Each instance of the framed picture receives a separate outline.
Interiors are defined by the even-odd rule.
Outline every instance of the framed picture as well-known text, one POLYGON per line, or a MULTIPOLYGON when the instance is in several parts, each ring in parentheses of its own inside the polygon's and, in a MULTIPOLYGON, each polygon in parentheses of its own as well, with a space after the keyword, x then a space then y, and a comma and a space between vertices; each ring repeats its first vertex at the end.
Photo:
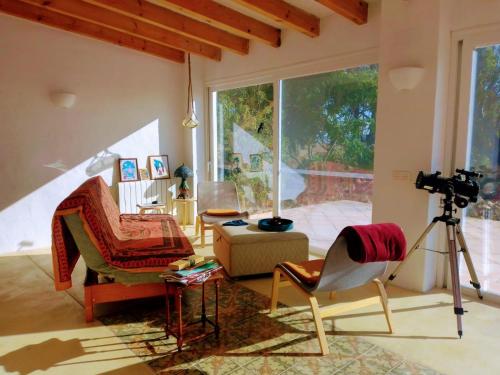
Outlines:
POLYGON ((149 170, 146 168, 140 168, 139 170, 140 180, 150 180, 149 170))
POLYGON ((241 170, 243 167, 243 158, 241 153, 233 153, 231 157, 232 158, 231 162, 232 170, 235 171, 241 171, 241 170))
POLYGON ((251 154, 249 155, 250 161, 250 171, 253 172, 261 172, 263 169, 263 159, 261 154, 251 154))
POLYGON ((165 179, 170 178, 170 173, 168 161, 168 155, 158 155, 156 156, 149 156, 148 159, 149 163, 150 175, 151 179, 165 179))
POLYGON ((134 181, 139 181, 139 176, 137 158, 120 158, 119 160, 120 182, 134 181))

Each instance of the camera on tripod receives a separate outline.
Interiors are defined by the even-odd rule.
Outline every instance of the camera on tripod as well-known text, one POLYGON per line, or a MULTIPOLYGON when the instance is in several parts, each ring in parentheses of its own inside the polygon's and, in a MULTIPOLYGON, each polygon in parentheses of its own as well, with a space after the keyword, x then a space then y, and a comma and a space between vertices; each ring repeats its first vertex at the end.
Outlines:
POLYGON ((477 198, 479 193, 479 186, 478 179, 482 177, 481 174, 473 171, 469 171, 462 169, 456 169, 456 174, 447 178, 441 176, 441 172, 437 171, 434 173, 426 173, 420 171, 415 182, 416 188, 426 190, 431 194, 436 193, 446 194, 446 199, 451 199, 453 196, 453 202, 460 208, 464 208, 471 202, 477 202, 477 198))

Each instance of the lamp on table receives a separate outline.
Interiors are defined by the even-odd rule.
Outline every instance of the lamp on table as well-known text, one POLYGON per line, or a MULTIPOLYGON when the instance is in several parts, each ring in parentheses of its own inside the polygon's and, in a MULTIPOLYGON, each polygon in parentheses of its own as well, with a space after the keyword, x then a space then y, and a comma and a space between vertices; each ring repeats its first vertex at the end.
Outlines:
POLYGON ((176 177, 180 177, 182 179, 180 184, 179 187, 179 194, 176 199, 186 199, 190 198, 190 190, 189 186, 187 182, 187 178, 193 176, 193 173, 191 169, 183 164, 181 166, 177 168, 174 172, 174 176, 176 177))

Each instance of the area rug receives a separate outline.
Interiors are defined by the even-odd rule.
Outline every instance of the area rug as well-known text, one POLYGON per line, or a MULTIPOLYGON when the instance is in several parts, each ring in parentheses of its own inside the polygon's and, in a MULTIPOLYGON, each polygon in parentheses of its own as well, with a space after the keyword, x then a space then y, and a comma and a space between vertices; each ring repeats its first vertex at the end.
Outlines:
MULTIPOLYGON (((204 339, 185 346, 182 352, 177 352, 176 343, 174 337, 166 338, 164 333, 165 311, 161 300, 137 304, 126 312, 104 316, 100 318, 122 341, 156 373, 221 374, 425 374, 438 374, 438 372, 418 364, 407 361, 402 357, 355 336, 342 336, 341 332, 332 333, 331 322, 324 320, 330 352, 327 356, 320 355, 320 349, 311 315, 307 310, 280 305, 276 313, 268 314, 269 298, 236 283, 226 281, 222 284, 219 303, 221 330, 219 341, 212 335, 204 339)), ((200 289, 188 290, 183 297, 183 319, 187 321, 196 319, 201 312, 200 289)), ((213 315, 214 293, 212 287, 207 287, 208 316, 213 315)), ((192 325, 187 335, 195 335, 202 329, 201 325, 192 325)))

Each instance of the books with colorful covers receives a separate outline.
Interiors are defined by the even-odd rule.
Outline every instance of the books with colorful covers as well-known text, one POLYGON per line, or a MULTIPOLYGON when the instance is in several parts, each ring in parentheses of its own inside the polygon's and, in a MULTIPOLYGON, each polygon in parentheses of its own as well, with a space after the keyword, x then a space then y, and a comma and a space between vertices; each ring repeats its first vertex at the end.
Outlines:
POLYGON ((166 281, 179 283, 185 285, 196 283, 202 283, 208 279, 212 275, 219 271, 223 268, 216 260, 210 260, 205 263, 196 267, 188 269, 178 270, 179 271, 168 270, 161 274, 160 277, 164 278, 166 281))

